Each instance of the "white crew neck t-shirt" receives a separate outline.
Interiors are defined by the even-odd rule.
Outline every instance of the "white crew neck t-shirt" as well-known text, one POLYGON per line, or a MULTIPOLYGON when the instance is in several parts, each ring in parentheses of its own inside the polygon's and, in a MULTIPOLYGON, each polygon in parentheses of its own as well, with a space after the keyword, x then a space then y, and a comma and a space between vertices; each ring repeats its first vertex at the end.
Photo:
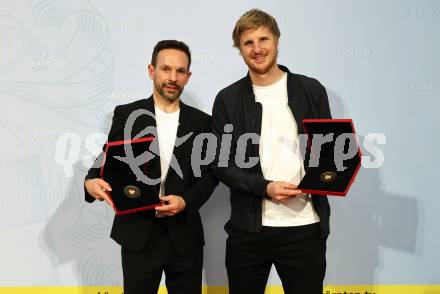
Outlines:
POLYGON ((165 112, 156 106, 155 107, 155 112, 157 132, 159 147, 160 158, 161 174, 161 184, 160 188, 159 195, 163 196, 165 192, 164 189, 164 183, 166 179, 175 144, 177 134, 177 130, 179 123, 179 119, 180 109, 174 112, 170 113, 165 112))
MULTIPOLYGON (((288 105, 287 80, 286 72, 281 79, 273 84, 268 86, 260 86, 252 85, 257 102, 261 103, 263 109, 261 134, 259 150, 260 159, 263 175, 267 180, 276 181, 285 181, 297 185, 304 175, 304 168, 299 148, 298 131, 296 122, 288 105)), ((290 199, 282 203, 276 203, 268 199, 263 199, 262 226, 272 226, 276 227, 285 226, 294 226, 305 225, 319 222, 319 217, 313 208, 310 195, 302 195, 290 199)))

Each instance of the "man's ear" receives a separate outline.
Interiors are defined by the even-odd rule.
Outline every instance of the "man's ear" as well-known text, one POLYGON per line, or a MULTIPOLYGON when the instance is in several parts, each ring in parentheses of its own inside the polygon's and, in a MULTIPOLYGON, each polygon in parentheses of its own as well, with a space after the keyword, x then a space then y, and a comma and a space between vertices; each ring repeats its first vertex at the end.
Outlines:
POLYGON ((149 64, 148 67, 148 73, 151 80, 155 79, 154 78, 154 75, 155 67, 151 64, 149 64))

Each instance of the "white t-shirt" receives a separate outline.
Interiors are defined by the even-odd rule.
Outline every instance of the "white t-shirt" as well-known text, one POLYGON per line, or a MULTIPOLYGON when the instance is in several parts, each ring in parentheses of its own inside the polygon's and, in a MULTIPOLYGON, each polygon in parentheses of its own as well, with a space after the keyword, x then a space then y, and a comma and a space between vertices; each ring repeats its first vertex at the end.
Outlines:
MULTIPOLYGON (((276 181, 285 181, 297 185, 304 175, 304 168, 299 148, 298 131, 295 119, 288 105, 287 80, 286 72, 280 80, 271 85, 262 87, 253 85, 254 94, 257 102, 261 103, 263 109, 261 134, 259 151, 260 159, 263 175, 267 180, 276 181)), ((310 195, 301 195, 279 204, 267 199, 263 199, 263 209, 262 222, 263 226, 296 226, 310 224, 319 222, 319 218, 312 205, 310 195)))
POLYGON ((177 130, 179 122, 180 109, 174 112, 170 113, 164 112, 155 105, 155 112, 157 132, 159 147, 160 158, 161 174, 161 184, 159 194, 163 196, 164 190, 164 183, 167 175, 175 144, 177 134, 177 130))

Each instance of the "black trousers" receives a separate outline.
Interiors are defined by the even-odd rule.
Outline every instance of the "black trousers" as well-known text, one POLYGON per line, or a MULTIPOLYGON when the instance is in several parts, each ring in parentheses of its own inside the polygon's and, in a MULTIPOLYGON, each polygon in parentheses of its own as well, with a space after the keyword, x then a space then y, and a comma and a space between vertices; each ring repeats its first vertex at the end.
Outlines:
POLYGON ((250 233, 241 230, 228 223, 225 228, 229 235, 226 244, 226 266, 228 277, 230 294, 240 294, 245 293, 264 294, 265 288, 272 264, 274 265, 282 282, 283 288, 286 294, 322 294, 326 263, 325 257, 326 249, 326 240, 320 237, 319 223, 315 224, 293 227, 264 227, 260 233, 250 233))
POLYGON ((153 227, 148 244, 141 252, 132 252, 122 248, 121 252, 124 286, 124 294, 157 294, 163 271, 165 273, 165 283, 169 294, 190 294, 201 293, 202 289, 203 248, 196 249, 190 254, 183 256, 177 256, 174 252, 169 239, 164 219, 158 219, 153 222, 153 227))

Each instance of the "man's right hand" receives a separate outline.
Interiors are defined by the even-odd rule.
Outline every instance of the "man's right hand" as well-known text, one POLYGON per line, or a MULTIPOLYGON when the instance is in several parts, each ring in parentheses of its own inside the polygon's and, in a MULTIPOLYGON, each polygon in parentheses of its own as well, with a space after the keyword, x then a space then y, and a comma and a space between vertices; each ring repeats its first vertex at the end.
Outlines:
POLYGON ((278 203, 278 202, 282 202, 287 200, 300 194, 302 194, 302 190, 297 190, 297 186, 287 182, 281 181, 273 181, 275 182, 270 182, 267 186, 266 191, 266 195, 274 201, 278 203))
POLYGON ((113 207, 113 203, 106 191, 112 191, 112 189, 110 185, 105 181, 104 180, 99 178, 94 178, 96 179, 87 179, 85 182, 85 187, 87 191, 90 195, 96 199, 101 201, 105 200, 109 205, 113 207))

